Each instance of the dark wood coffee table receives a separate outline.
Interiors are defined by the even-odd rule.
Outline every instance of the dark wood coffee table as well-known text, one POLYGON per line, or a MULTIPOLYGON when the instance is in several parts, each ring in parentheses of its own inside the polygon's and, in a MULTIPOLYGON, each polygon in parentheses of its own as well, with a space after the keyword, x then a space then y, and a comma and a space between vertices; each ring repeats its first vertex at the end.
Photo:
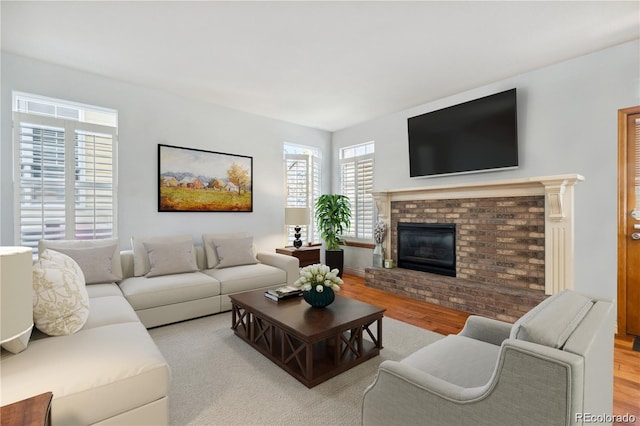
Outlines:
POLYGON ((337 295, 335 301, 327 308, 312 308, 300 297, 275 302, 265 297, 263 289, 230 295, 232 306, 232 328, 236 334, 272 361, 309 388, 317 385, 377 355, 382 347, 382 320, 385 309, 337 295), (378 324, 372 332, 371 327, 374 323, 378 324), (365 333, 370 339, 364 339, 365 333))

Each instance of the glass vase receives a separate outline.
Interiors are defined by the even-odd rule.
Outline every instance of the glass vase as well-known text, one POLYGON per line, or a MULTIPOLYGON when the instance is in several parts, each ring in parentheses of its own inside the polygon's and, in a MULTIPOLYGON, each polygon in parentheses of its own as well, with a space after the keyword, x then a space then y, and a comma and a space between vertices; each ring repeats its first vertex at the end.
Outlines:
POLYGON ((383 267, 384 259, 384 249, 381 243, 376 243, 376 244, 373 251, 373 267, 381 268, 383 267))

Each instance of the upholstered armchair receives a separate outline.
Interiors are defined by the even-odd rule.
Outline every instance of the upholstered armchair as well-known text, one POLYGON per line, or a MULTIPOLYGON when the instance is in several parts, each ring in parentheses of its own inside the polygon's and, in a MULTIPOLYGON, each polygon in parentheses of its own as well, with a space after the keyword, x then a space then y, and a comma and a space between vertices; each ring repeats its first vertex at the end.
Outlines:
POLYGON ((460 334, 448 336, 425 347, 399 362, 387 360, 381 363, 375 381, 365 390, 362 419, 364 425, 537 425, 581 425, 591 416, 613 415, 613 356, 614 312, 612 303, 594 300, 576 292, 566 290, 548 298, 513 324, 471 315, 460 334))

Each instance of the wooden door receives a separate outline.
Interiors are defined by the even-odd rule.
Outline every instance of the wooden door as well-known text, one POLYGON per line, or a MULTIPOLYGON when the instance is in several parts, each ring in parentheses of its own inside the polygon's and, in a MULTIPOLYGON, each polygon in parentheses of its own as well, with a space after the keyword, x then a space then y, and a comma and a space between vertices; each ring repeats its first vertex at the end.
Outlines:
POLYGON ((640 106, 619 110, 619 185, 618 258, 618 333, 640 336, 640 106))

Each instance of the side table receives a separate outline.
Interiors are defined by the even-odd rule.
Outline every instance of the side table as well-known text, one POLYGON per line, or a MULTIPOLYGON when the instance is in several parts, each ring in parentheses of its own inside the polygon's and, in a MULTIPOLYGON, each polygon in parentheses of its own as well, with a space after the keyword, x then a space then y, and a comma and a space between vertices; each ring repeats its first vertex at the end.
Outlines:
POLYGON ((304 246, 297 249, 295 247, 291 247, 277 248, 276 253, 292 256, 298 258, 299 262, 299 266, 302 267, 318 263, 320 263, 320 251, 321 245, 314 246, 304 246))
POLYGON ((48 392, 20 401, 0 407, 0 417, 3 426, 47 426, 51 425, 51 401, 53 396, 51 392, 48 392))

